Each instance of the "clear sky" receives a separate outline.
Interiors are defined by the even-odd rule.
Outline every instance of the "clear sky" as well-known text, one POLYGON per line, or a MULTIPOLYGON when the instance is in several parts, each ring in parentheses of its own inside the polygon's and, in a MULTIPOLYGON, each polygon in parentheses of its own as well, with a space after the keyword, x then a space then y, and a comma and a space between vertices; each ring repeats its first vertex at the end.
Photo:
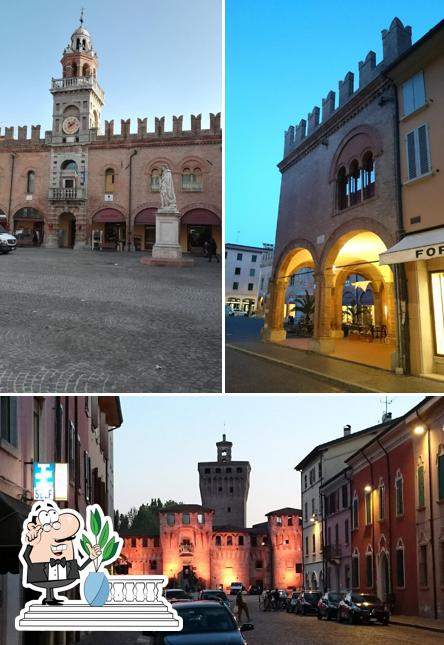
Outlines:
POLYGON ((334 90, 338 100, 338 81, 343 79, 349 70, 355 74, 355 88, 358 80, 358 62, 364 59, 370 49, 376 52, 378 64, 382 58, 381 30, 387 29, 395 16, 412 27, 414 42, 444 17, 444 4, 435 0, 377 0, 347 4, 321 0, 314 3, 300 0, 226 0, 226 242, 257 245, 274 242, 280 187, 280 174, 276 166, 283 154, 284 131, 306 117, 316 104, 319 108, 330 90, 334 90))
MULTIPOLYGON (((172 499, 186 503, 201 503, 197 467, 198 461, 216 461, 216 442, 221 440, 224 432, 233 443, 232 460, 249 460, 252 468, 248 508, 248 525, 264 521, 267 512, 288 506, 300 508, 300 475, 293 467, 318 444, 343 436, 343 426, 349 424, 354 432, 379 423, 384 409, 383 395, 276 396, 169 396, 121 397, 124 424, 114 432, 114 460, 115 508, 125 512, 132 506, 137 507, 153 498, 172 499)), ((388 409, 396 416, 402 415, 422 400, 422 396, 396 396, 388 398, 393 402, 388 409)))
POLYGON ((137 131, 137 117, 148 117, 149 129, 153 130, 154 116, 166 116, 166 127, 170 129, 172 115, 184 115, 184 127, 189 127, 189 115, 202 113, 202 125, 209 126, 208 113, 221 110, 221 0, 82 0, 75 2, 62 2, 58 0, 14 0, 2 3, 1 17, 2 33, 0 41, 1 83, 0 127, 24 125, 42 124, 42 131, 51 128, 52 96, 49 91, 51 77, 60 78, 62 74, 60 60, 73 32, 79 25, 80 9, 84 6, 84 26, 90 33, 99 61, 97 79, 105 93, 105 105, 101 121, 115 119, 115 132, 120 132, 120 118, 131 118, 132 133, 137 131))

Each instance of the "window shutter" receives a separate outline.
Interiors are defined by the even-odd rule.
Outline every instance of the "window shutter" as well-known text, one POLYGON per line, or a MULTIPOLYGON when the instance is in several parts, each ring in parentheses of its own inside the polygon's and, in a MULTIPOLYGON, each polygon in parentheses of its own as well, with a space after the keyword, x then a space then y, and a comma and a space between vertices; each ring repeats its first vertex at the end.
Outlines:
POLYGON ((426 125, 423 125, 418 128, 419 160, 420 168, 420 174, 425 174, 430 171, 429 162, 428 146, 427 127, 426 125))
POLYGON ((419 468, 418 466, 418 504, 421 508, 425 506, 424 483, 424 466, 420 466, 419 468))
POLYGON ((403 84, 403 111, 404 115, 410 114, 414 109, 414 98, 413 79, 410 79, 403 84))
POLYGON ((17 446, 17 397, 10 397, 9 402, 10 411, 9 418, 10 427, 9 434, 9 441, 13 446, 17 446))
POLYGON ((425 94, 424 79, 423 72, 421 71, 411 79, 413 88, 413 109, 417 109, 422 106, 425 102, 425 94))
POLYGON ((406 139, 407 147, 408 176, 409 180, 416 178, 417 174, 416 169, 415 141, 415 132, 413 131, 408 134, 406 139))

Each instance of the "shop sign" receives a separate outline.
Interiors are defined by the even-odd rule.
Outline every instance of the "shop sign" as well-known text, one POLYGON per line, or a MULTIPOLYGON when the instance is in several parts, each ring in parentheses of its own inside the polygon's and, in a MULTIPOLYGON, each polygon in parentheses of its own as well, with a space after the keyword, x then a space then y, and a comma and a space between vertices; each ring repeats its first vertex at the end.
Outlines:
POLYGON ((34 500, 61 500, 66 501, 68 498, 68 464, 64 463, 35 463, 33 470, 33 484, 34 500))

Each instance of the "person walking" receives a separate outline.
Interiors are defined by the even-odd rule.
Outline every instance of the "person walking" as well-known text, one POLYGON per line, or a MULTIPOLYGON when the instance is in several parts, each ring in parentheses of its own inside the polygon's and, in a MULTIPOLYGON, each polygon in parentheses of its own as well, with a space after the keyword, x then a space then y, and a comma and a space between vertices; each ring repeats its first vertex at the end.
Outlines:
POLYGON ((211 237, 208 243, 208 254, 209 262, 211 262, 213 256, 215 257, 218 263, 219 263, 219 258, 217 254, 217 244, 214 238, 212 237, 211 237))
POLYGON ((236 598, 237 616, 238 621, 240 624, 242 617, 242 613, 244 610, 248 621, 250 620, 248 606, 243 597, 242 591, 238 591, 236 598))

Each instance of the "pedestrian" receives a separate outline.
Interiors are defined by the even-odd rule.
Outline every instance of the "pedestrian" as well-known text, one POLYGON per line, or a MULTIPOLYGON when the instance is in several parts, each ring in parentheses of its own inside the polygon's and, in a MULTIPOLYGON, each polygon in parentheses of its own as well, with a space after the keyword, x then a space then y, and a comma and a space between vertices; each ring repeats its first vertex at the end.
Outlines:
POLYGON ((208 254, 209 262, 211 262, 213 256, 215 257, 218 263, 219 263, 219 258, 217 254, 217 244, 213 237, 211 237, 208 243, 208 254))
POLYGON ((209 253, 209 241, 207 238, 204 242, 203 247, 203 255, 204 257, 208 257, 209 253))
POLYGON ((248 606, 243 597, 242 591, 239 591, 236 596, 237 616, 238 621, 240 624, 242 617, 242 612, 244 611, 246 615, 248 622, 250 619, 248 607, 248 606))
POLYGON ((279 610, 280 598, 280 594, 278 589, 276 588, 273 592, 274 609, 275 611, 279 610))

